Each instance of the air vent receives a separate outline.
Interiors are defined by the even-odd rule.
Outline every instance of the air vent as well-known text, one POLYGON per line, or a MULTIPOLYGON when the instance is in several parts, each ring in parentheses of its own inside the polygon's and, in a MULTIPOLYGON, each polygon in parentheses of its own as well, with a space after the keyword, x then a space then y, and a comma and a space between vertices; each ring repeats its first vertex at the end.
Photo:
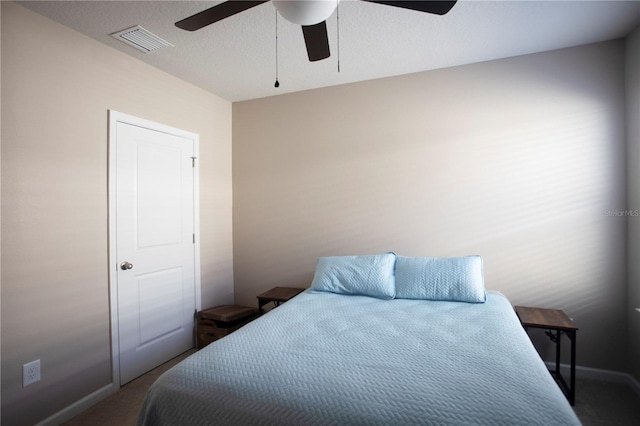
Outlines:
POLYGON ((150 53, 164 47, 174 47, 172 44, 166 41, 145 29, 140 26, 136 26, 111 34, 115 38, 137 49, 146 53, 150 53))

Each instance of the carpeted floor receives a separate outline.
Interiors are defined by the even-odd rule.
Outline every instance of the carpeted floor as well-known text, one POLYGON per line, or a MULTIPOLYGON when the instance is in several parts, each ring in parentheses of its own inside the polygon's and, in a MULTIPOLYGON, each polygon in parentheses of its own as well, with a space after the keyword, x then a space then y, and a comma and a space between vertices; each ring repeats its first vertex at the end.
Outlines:
MULTIPOLYGON (((631 388, 624 384, 582 379, 576 379, 576 402, 574 409, 584 426, 640 426, 640 397, 631 388)), ((118 392, 65 423, 68 426, 111 426, 115 425, 122 426, 135 425, 138 412, 148 388, 162 373, 186 357, 195 352, 194 349, 166 363, 122 387, 118 392)))
POLYGON ((576 402, 574 410, 584 426, 640 426, 640 398, 636 392, 626 384, 580 379, 576 379, 576 402))
POLYGON ((135 425, 137 417, 147 391, 151 385, 160 375, 173 366, 196 351, 196 349, 192 349, 123 386, 119 391, 63 424, 73 426, 126 426, 135 425))

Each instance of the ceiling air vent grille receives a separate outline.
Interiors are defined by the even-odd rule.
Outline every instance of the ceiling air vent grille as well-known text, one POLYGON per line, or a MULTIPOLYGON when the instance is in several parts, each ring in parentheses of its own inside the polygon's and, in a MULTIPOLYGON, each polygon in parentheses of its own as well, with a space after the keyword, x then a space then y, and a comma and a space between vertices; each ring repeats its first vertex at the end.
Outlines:
POLYGON ((173 47, 173 45, 145 29, 140 26, 135 26, 112 34, 111 36, 137 49, 146 53, 150 53, 164 47, 173 47))

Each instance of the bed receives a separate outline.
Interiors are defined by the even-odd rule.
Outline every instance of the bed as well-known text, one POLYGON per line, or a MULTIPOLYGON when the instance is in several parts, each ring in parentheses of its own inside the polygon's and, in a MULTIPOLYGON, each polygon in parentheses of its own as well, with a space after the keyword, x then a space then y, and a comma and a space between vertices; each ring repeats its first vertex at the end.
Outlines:
POLYGON ((421 258, 412 264, 414 258, 405 258, 403 273, 398 256, 391 254, 374 255, 373 266, 351 266, 365 257, 320 258, 311 288, 232 334, 213 343, 183 361, 162 375, 149 390, 139 416, 138 425, 518 425, 580 425, 577 417, 529 340, 506 297, 497 292, 485 291, 483 277, 477 278, 478 257, 474 257, 474 266, 469 267, 468 256, 455 267, 429 264, 421 258), (407 273, 418 293, 402 290, 400 285, 407 273), (471 285, 463 283, 470 270, 477 280, 471 285), (379 257, 389 257, 393 261, 380 261, 379 257), (384 271, 375 270, 382 264, 384 271))

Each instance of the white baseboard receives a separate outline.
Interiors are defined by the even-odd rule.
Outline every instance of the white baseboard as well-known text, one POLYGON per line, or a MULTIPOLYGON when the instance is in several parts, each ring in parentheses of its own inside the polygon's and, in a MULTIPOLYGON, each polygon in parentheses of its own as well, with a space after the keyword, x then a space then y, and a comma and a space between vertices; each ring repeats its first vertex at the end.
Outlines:
POLYGON ((69 420, 107 397, 111 396, 114 392, 114 387, 112 382, 79 400, 37 424, 37 426, 54 426, 59 425, 69 420))
MULTIPOLYGON (((610 370, 606 370, 580 366, 576 366, 576 378, 585 379, 598 380, 616 383, 626 384, 637 393, 640 398, 640 383, 634 377, 629 374, 610 370)), ((571 367, 567 364, 560 364, 561 369, 564 379, 569 380, 568 371, 571 367)), ((549 369, 555 369, 555 362, 545 362, 549 369)))

